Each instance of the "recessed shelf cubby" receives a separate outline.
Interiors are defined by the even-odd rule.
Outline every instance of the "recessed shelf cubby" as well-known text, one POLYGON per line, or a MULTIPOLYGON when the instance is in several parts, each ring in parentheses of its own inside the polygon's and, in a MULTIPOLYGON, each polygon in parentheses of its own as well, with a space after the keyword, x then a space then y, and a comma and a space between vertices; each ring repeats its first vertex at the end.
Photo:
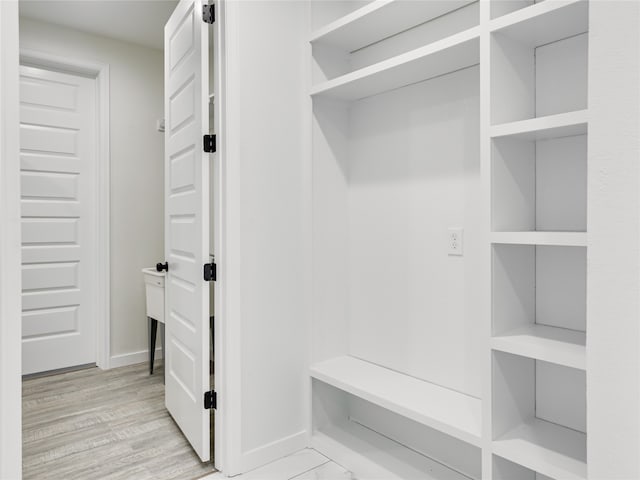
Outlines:
POLYGON ((587 135, 572 136, 540 140, 522 139, 515 137, 493 138, 492 143, 492 227, 494 232, 527 231, 552 232, 585 232, 587 215, 587 135))
POLYGON ((544 1, 495 20, 491 24, 491 124, 496 125, 587 109, 587 89, 588 3, 583 0, 566 2, 544 1))
POLYGON ((585 369, 586 317, 586 247, 570 247, 503 244, 493 246, 493 325, 492 348, 580 369, 585 369))
POLYGON ((555 479, 586 479, 586 375, 583 371, 502 352, 493 352, 493 453, 526 468, 555 479))

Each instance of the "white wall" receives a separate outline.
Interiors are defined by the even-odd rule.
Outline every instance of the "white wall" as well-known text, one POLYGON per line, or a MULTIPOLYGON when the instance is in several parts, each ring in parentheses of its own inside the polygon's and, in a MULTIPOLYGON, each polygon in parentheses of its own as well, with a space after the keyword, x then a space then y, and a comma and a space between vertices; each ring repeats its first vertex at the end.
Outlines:
POLYGON ((21 272, 20 259, 16 252, 20 252, 20 225, 19 164, 17 158, 19 154, 18 57, 17 38, 18 2, 4 1, 0 3, 0 479, 19 479, 21 474, 21 326, 20 322, 21 298, 21 272))
POLYGON ((233 370, 226 372, 232 387, 226 386, 223 395, 231 401, 221 406, 230 421, 224 426, 230 436, 228 448, 239 453, 225 465, 225 473, 232 474, 255 467, 306 446, 307 362, 308 285, 306 215, 306 190, 309 148, 305 141, 309 130, 305 94, 307 68, 306 41, 308 6, 306 2, 276 1, 225 2, 225 61, 221 99, 223 136, 220 140, 226 192, 223 202, 224 231, 220 247, 223 251, 219 266, 219 282, 224 293, 215 301, 222 308, 225 326, 234 340, 226 345, 225 360, 232 362, 233 370))
POLYGON ((147 326, 145 312, 144 285, 140 268, 154 265, 164 259, 163 220, 163 165, 164 145, 163 134, 156 131, 156 120, 163 117, 163 51, 139 46, 27 19, 20 19, 20 47, 49 53, 61 56, 110 64, 111 206, 111 348, 112 366, 145 360, 147 348, 147 326))
POLYGON ((481 396, 480 366, 482 325, 477 316, 482 300, 476 287, 482 280, 484 272, 478 264, 483 235, 480 220, 479 119, 478 68, 474 67, 355 102, 351 105, 349 126, 348 201, 343 207, 349 212, 348 279, 344 284, 337 277, 333 281, 349 292, 348 328, 350 355, 477 397, 481 396), (464 256, 448 256, 448 228, 464 228, 464 256))
POLYGON ((590 117, 588 147, 588 179, 589 183, 588 218, 589 243, 588 248, 587 307, 588 477, 592 479, 640 479, 640 348, 640 41, 640 3, 625 1, 595 1, 590 4, 589 72, 589 103, 590 117))

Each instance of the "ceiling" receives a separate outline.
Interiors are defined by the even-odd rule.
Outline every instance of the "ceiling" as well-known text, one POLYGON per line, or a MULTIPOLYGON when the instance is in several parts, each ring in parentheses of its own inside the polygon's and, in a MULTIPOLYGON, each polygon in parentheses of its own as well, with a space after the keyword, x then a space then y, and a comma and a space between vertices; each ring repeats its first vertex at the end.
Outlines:
POLYGON ((152 48, 162 49, 164 25, 177 4, 177 0, 20 0, 20 16, 55 24, 152 48))

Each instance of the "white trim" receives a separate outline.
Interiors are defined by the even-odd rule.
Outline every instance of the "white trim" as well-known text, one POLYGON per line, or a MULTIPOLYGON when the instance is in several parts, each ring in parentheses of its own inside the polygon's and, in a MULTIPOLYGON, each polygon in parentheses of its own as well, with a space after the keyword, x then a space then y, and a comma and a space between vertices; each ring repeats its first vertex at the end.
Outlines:
MULTIPOLYGON (((123 354, 115 355, 111 356, 109 364, 111 368, 117 368, 132 365, 148 362, 149 358, 148 357, 149 353, 148 349, 140 350, 140 351, 123 354)), ((163 358, 161 346, 157 346, 155 354, 155 359, 158 360, 163 358)))
POLYGON ((97 217, 95 237, 97 242, 95 281, 97 323, 96 327, 96 365, 102 369, 111 369, 110 342, 110 111, 109 107, 110 77, 110 68, 108 64, 69 58, 27 49, 20 49, 20 64, 46 68, 96 79, 96 113, 97 135, 96 156, 98 164, 95 189, 97 217))
POLYGON ((2 231, 0 235, 0 441, 0 478, 20 479, 22 466, 21 399, 21 293, 20 196, 19 129, 18 1, 0 1, 0 224, 2 231))
POLYGON ((235 452, 238 459, 240 448, 240 433, 232 428, 231 416, 241 402, 241 398, 233 386, 240 384, 240 378, 229 371, 232 364, 230 342, 231 335, 229 327, 227 309, 228 282, 227 241, 227 149, 226 126, 227 122, 226 107, 226 46, 227 16, 226 9, 229 3, 225 0, 219 0, 216 5, 217 20, 213 26, 214 69, 214 126, 219 139, 217 151, 213 160, 215 185, 210 185, 210 194, 214 194, 214 250, 215 260, 218 266, 217 280, 214 284, 214 354, 215 376, 218 406, 215 412, 214 433, 214 467, 227 476, 239 473, 238 462, 234 463, 229 457, 235 452))
POLYGON ((257 468, 273 462, 273 459, 279 459, 291 455, 291 452, 295 452, 305 449, 308 437, 306 429, 287 437, 284 437, 273 442, 261 446, 242 454, 242 467, 245 473, 257 468))
POLYGON ((240 193, 238 188, 228 188, 239 177, 239 163, 229 160, 238 157, 239 140, 231 135, 238 130, 228 129, 226 125, 237 124, 237 112, 227 107, 227 103, 237 104, 237 89, 228 89, 227 78, 237 72, 229 73, 228 59, 233 57, 235 44, 232 35, 239 30, 234 12, 239 7, 235 1, 221 0, 218 3, 217 20, 213 27, 217 29, 216 59, 215 104, 215 119, 216 135, 220 139, 216 155, 218 162, 216 213, 214 231, 216 236, 215 253, 218 270, 215 286, 215 312, 214 339, 216 388, 219 406, 215 414, 215 467, 227 476, 233 476, 247 471, 243 468, 241 411, 242 399, 242 337, 241 333, 242 303, 240 296, 241 288, 239 276, 241 262, 239 245, 240 193))

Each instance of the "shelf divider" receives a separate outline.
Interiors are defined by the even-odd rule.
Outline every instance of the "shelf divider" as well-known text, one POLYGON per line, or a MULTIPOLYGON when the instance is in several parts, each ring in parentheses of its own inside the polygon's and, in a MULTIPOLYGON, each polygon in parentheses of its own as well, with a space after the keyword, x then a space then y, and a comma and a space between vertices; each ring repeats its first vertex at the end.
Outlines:
POLYGON ((479 446, 481 439, 481 400, 440 386, 349 356, 341 356, 311 366, 310 373, 312 377, 323 382, 382 407, 471 444, 479 446))

